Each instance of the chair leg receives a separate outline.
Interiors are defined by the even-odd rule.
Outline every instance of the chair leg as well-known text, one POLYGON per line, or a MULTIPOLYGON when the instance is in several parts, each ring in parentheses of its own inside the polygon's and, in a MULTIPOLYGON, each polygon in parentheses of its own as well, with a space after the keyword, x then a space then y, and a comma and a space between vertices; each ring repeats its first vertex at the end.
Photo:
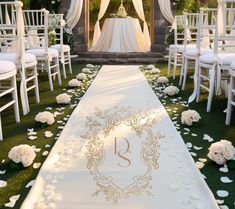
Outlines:
POLYGON ((234 87, 234 78, 231 76, 229 88, 228 97, 227 111, 226 118, 226 125, 230 125, 231 121, 232 111, 232 104, 234 95, 233 94, 232 90, 234 87))
POLYGON ((184 73, 183 71, 184 75, 183 76, 183 81, 182 90, 184 90, 186 85, 188 71, 189 65, 189 59, 186 58, 185 61, 184 73))
POLYGON ((174 65, 173 74, 173 78, 174 80, 176 76, 176 72, 178 61, 178 54, 179 53, 175 52, 174 61, 174 65))
POLYGON ((18 100, 17 90, 16 77, 14 76, 11 81, 12 85, 12 86, 14 89, 14 91, 12 93, 12 97, 14 101, 15 101, 14 106, 15 119, 18 124, 20 121, 19 107, 18 100))
MULTIPOLYGON (((63 69, 63 75, 65 79, 67 79, 67 75, 66 75, 66 67, 65 66, 66 59, 65 59, 65 52, 61 52, 61 54, 63 53, 63 60, 61 59, 62 69, 63 69)), ((62 55, 61 55, 62 56, 62 55)))
POLYGON ((215 83, 215 70, 216 66, 213 66, 211 76, 209 83, 209 93, 207 105, 207 112, 210 112, 211 110, 212 101, 214 93, 215 83))
POLYGON ((36 102, 39 103, 40 102, 39 89, 38 77, 37 66, 35 65, 33 69, 33 73, 35 77, 34 80, 35 90, 36 102))
POLYGON ((179 84, 181 87, 183 78, 185 67, 185 63, 187 59, 187 57, 186 59, 183 55, 182 60, 181 72, 180 75, 179 84))
POLYGON ((172 53, 170 49, 169 51, 168 64, 168 77, 170 75, 171 67, 171 60, 172 62, 171 57, 172 53))
POLYGON ((57 64, 56 69, 58 73, 57 75, 58 77, 58 83, 60 87, 62 85, 61 78, 60 70, 59 59, 60 58, 56 57, 56 66, 57 64))
POLYGON ((68 55, 69 67, 69 71, 71 75, 72 73, 72 69, 71 56, 70 52, 69 50, 68 55))
POLYGON ((21 82, 20 86, 21 98, 22 107, 23 111, 23 115, 27 115, 30 112, 29 103, 27 88, 26 74, 25 69, 22 65, 21 74, 21 82))
POLYGON ((200 98, 200 95, 201 91, 200 93, 201 87, 201 72, 202 74, 201 70, 202 72, 202 68, 199 64, 198 69, 198 73, 197 78, 198 76, 197 81, 198 81, 197 84, 197 93, 196 102, 199 102, 200 98))
POLYGON ((52 77, 51 72, 51 68, 49 59, 47 59, 47 70, 49 82, 50 90, 53 91, 54 90, 52 77))

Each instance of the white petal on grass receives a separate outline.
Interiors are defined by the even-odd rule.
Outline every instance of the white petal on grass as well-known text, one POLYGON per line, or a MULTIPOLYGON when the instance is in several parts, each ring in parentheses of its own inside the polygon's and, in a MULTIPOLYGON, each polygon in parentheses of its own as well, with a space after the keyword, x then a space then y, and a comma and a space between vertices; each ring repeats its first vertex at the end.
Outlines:
POLYGON ((41 163, 34 163, 33 166, 34 169, 38 169, 41 165, 41 163))
POLYGON ((6 173, 6 170, 0 170, 0 175, 2 175, 6 173))
POLYGON ((28 188, 33 186, 35 182, 35 180, 30 181, 25 187, 28 188))
POLYGON ((37 139, 37 136, 29 136, 28 139, 32 141, 37 139))
POLYGON ((227 197, 229 196, 229 192, 225 190, 219 190, 216 192, 218 196, 222 198, 227 197))
POLYGON ((196 157, 198 155, 194 152, 190 152, 193 157, 196 157))
POLYGON ((228 166, 224 166, 224 167, 219 168, 219 171, 224 173, 228 173, 229 171, 227 167, 228 166))
POLYGON ((195 137, 199 135, 192 133, 191 135, 195 137))
POLYGON ((6 187, 7 186, 7 182, 2 180, 0 180, 0 188, 6 187))
POLYGON ((204 163, 207 162, 207 159, 203 158, 199 158, 199 161, 204 163))
POLYGON ((44 133, 46 138, 51 138, 53 135, 54 134, 50 131, 47 131, 44 133))
POLYGON ((16 202, 20 197, 20 195, 16 195, 12 196, 9 198, 10 202, 5 204, 5 207, 8 207, 13 208, 14 207, 16 202))
POLYGON ((209 142, 213 142, 215 140, 209 136, 210 135, 204 134, 203 140, 205 140, 209 142))
POLYGON ((192 148, 193 144, 192 146, 192 143, 188 142, 187 144, 186 142, 186 145, 188 148, 192 148))
POLYGON ((220 205, 220 208, 223 209, 228 209, 230 208, 226 205, 220 205))
POLYGON ((44 156, 46 156, 50 153, 48 151, 44 151, 42 154, 44 156))
POLYGON ((194 146, 193 148, 198 151, 204 148, 202 147, 194 146))
POLYGON ((33 132, 28 132, 27 135, 29 136, 33 136, 37 135, 37 132, 31 131, 33 132))
POLYGON ((224 202, 224 200, 217 199, 217 201, 216 199, 217 204, 223 204, 224 202))
POLYGON ((221 177, 221 179, 220 179, 222 183, 232 183, 233 181, 234 180, 230 180, 228 177, 224 176, 225 177, 221 177))
POLYGON ((198 161, 197 163, 196 161, 196 166, 198 169, 202 169, 205 165, 204 163, 198 161))

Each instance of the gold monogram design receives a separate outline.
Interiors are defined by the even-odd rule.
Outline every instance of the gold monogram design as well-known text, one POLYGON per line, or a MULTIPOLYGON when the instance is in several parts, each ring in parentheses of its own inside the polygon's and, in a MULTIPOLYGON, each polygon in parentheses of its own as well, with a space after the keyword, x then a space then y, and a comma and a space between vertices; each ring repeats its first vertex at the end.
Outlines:
POLYGON ((157 116, 156 112, 148 110, 143 112, 133 113, 130 108, 121 108, 117 107, 110 111, 105 111, 103 112, 96 107, 95 117, 87 117, 87 121, 86 126, 88 129, 87 133, 82 137, 87 140, 86 147, 87 166, 99 189, 94 195, 98 195, 101 191, 105 196, 107 201, 113 201, 114 204, 118 203, 119 199, 123 198, 127 198, 134 194, 136 196, 144 194, 151 195, 151 188, 152 190, 151 182, 152 178, 151 174, 153 169, 158 169, 159 167, 158 161, 159 157, 158 148, 159 150, 158 140, 165 137, 159 133, 154 134, 153 125, 157 123, 156 116, 157 116), (105 159, 105 151, 103 139, 106 137, 120 125, 125 125, 126 127, 130 127, 133 132, 142 139, 141 137, 144 136, 141 146, 140 154, 141 160, 146 168, 146 171, 142 175, 133 177, 132 182, 124 187, 114 183, 112 176, 108 176, 101 173, 99 169, 105 159))

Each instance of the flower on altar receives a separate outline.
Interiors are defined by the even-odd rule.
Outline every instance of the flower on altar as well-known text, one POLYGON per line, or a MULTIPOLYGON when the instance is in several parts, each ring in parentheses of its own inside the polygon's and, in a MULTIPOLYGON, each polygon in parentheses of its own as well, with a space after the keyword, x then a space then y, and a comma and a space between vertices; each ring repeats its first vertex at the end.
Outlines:
POLYGON ((56 100, 57 104, 70 104, 71 100, 70 96, 66 93, 63 93, 59 95, 56 97, 56 100))
POLYGON ((74 87, 80 87, 82 83, 80 83, 82 82, 77 80, 77 79, 73 79, 68 82, 68 86, 73 88, 74 87))
POLYGON ((92 73, 90 69, 88 68, 83 68, 82 71, 82 73, 89 74, 91 74, 92 73))
POLYGON ((189 125, 187 126, 192 126, 193 124, 194 123, 199 122, 199 121, 201 118, 200 114, 194 110, 188 110, 181 113, 181 123, 184 124, 189 125))
POLYGON ((179 89, 177 87, 173 86, 170 86, 166 87, 163 91, 163 93, 169 96, 173 96, 178 94, 179 93, 179 89))
POLYGON ((153 65, 147 65, 147 69, 150 70, 154 69, 156 67, 153 65))
POLYGON ((152 74, 157 74, 161 73, 160 69, 156 68, 154 68, 149 71, 151 75, 152 74))
POLYGON ((8 158, 12 160, 13 162, 18 163, 22 163, 24 167, 29 167, 33 162, 36 156, 35 149, 28 145, 23 144, 25 145, 21 145, 13 147, 8 154, 8 158))
POLYGON ((231 142, 226 140, 221 140, 221 141, 214 143, 210 146, 208 155, 206 156, 210 157, 208 158, 215 162, 219 165, 225 164, 227 160, 231 160, 235 155, 235 149, 231 142))
POLYGON ((55 122, 54 115, 51 113, 47 111, 43 111, 45 112, 41 112, 36 115, 35 120, 37 122, 43 123, 44 124, 51 125, 55 122))
POLYGON ((165 84, 169 83, 169 79, 167 77, 163 76, 159 77, 157 80, 157 84, 165 84))
POLYGON ((87 77, 85 73, 80 73, 75 77, 79 80, 82 81, 87 79, 87 77))
POLYGON ((95 66, 91 64, 87 64, 86 67, 87 68, 91 69, 95 68, 95 66))

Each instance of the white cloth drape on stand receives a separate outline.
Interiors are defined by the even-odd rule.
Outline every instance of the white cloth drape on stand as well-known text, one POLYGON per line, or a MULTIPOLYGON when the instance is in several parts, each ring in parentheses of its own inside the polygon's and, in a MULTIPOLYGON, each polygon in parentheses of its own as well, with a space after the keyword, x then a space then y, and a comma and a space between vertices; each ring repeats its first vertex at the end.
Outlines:
POLYGON ((71 0, 70 10, 69 8, 69 10, 66 18, 67 22, 67 26, 71 29, 73 29, 75 27, 79 20, 81 16, 83 5, 83 0, 71 0))
POLYGON ((144 23, 144 25, 143 34, 148 45, 150 48, 151 43, 149 31, 147 23, 145 17, 143 6, 142 0, 132 0, 134 6, 137 13, 139 17, 144 23))
POLYGON ((100 10, 98 15, 98 19, 95 25, 94 29, 93 42, 92 44, 94 47, 99 38, 101 33, 100 25, 99 21, 101 20, 104 15, 107 9, 110 2, 110 0, 101 0, 100 10))
POLYGON ((158 0, 161 12, 164 17, 167 21, 173 25, 173 29, 174 27, 174 17, 172 13, 170 0, 158 0))

